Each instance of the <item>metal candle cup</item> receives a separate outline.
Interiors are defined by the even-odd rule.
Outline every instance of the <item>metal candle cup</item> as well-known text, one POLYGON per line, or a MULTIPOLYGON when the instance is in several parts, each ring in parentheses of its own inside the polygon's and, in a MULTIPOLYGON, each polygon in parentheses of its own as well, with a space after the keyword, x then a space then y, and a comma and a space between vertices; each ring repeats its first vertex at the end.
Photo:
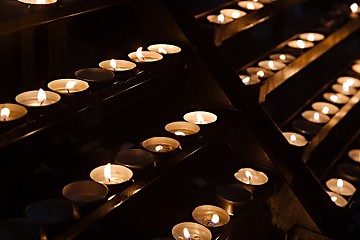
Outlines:
POLYGON ((275 74, 271 71, 260 67, 248 67, 246 70, 249 75, 254 75, 258 77, 259 78, 268 78, 274 75, 275 74))
POLYGON ((303 40, 293 40, 289 42, 288 43, 287 45, 292 48, 301 49, 305 49, 310 48, 314 46, 314 43, 309 41, 303 40))
POLYGON ((336 92, 341 93, 347 95, 353 95, 357 92, 357 88, 356 90, 355 88, 350 86, 346 83, 342 84, 334 84, 332 85, 332 89, 336 92))
POLYGON ((5 104, 0 104, 0 122, 6 122, 13 121, 19 119, 23 117, 27 114, 27 112, 26 108, 20 105, 16 104, 8 103, 3 103, 5 104))
POLYGON ((57 2, 57 0, 17 0, 20 2, 28 4, 37 5, 45 5, 52 4, 57 2))
POLYGON ((308 33, 303 33, 299 35, 299 38, 303 40, 314 42, 323 40, 325 37, 324 35, 319 33, 310 32, 308 33))
POLYGON ((333 179, 329 179, 326 183, 326 186, 332 191, 341 195, 346 196, 352 196, 356 190, 356 188, 349 182, 345 180, 337 178, 331 178, 333 179))
POLYGON ((240 18, 246 15, 246 12, 235 9, 224 9, 220 10, 220 13, 224 15, 226 17, 236 19, 240 18))
POLYGON ((230 217, 228 213, 223 209, 219 207, 211 205, 203 205, 195 208, 192 213, 193 218, 199 223, 207 227, 217 227, 222 226, 226 224, 230 221, 230 217))
POLYGON ((202 111, 193 111, 195 112, 191 112, 187 113, 183 116, 184 120, 195 124, 200 124, 200 125, 213 123, 214 122, 217 120, 217 116, 214 114, 210 112, 202 111))
POLYGON ((327 92, 323 94, 324 99, 326 99, 326 100, 336 104, 343 104, 347 103, 350 99, 349 97, 345 95, 340 93, 335 93, 327 92))
POLYGON ((269 57, 270 59, 279 61, 285 63, 289 63, 296 59, 295 58, 293 55, 285 53, 277 53, 275 54, 271 54, 269 57))
POLYGON ((256 76, 254 75, 248 76, 250 75, 239 75, 239 77, 244 84, 247 85, 254 85, 260 83, 260 79, 256 76))
POLYGON ((360 149, 353 149, 349 151, 348 154, 349 158, 354 161, 360 163, 360 149))
POLYGON ((264 7, 265 6, 261 3, 252 1, 240 1, 239 3, 238 1, 238 6, 244 9, 249 10, 251 11, 258 10, 264 7))
POLYGON ((176 121, 178 122, 173 122, 168 124, 165 126, 165 130, 169 132, 178 136, 186 136, 196 134, 198 131, 199 133, 200 128, 199 126, 193 123, 184 121, 176 121))
POLYGON ((154 45, 150 45, 147 49, 152 52, 156 52, 162 54, 175 54, 180 52, 181 50, 181 48, 175 45, 167 44, 152 44, 154 45))
POLYGON ((139 49, 135 52, 129 53, 128 56, 132 61, 140 63, 146 63, 155 62, 160 60, 164 57, 162 55, 157 52, 147 51, 142 51, 142 48, 137 48, 139 49))
POLYGON ((84 91, 89 88, 89 84, 86 82, 81 80, 75 79, 56 79, 58 80, 54 80, 48 83, 48 88, 56 92, 63 94, 69 94, 76 93, 84 91))
POLYGON ((152 137, 142 142, 141 145, 146 149, 152 152, 159 153, 164 153, 171 152, 179 148, 180 148, 180 143, 176 140, 171 138, 165 137, 152 137))
POLYGON ((227 17, 223 14, 219 14, 221 15, 209 15, 207 16, 207 20, 212 23, 218 24, 223 25, 221 24, 226 24, 231 22, 235 19, 228 17, 227 17))
POLYGON ((108 167, 109 165, 100 166, 96 168, 91 171, 90 176, 94 181, 104 184, 109 185, 113 185, 122 183, 127 181, 131 179, 133 175, 132 171, 128 168, 120 165, 113 164, 108 167), (108 170, 108 173, 106 173, 106 170, 108 170))
POLYGON ((336 106, 330 103, 324 102, 317 102, 312 104, 312 108, 316 111, 324 113, 322 114, 332 115, 339 111, 339 108, 336 106))
POLYGON ((197 239, 204 240, 211 240, 212 236, 212 235, 209 229, 200 224, 192 222, 185 222, 175 225, 172 229, 172 233, 173 237, 177 240, 193 240, 197 239))
POLYGON ((285 64, 280 61, 274 60, 263 60, 265 61, 260 61, 258 64, 258 66, 268 70, 276 71, 280 70, 286 66, 286 64, 285 64))
POLYGON ((242 209, 240 208, 250 202, 252 199, 252 194, 249 190, 238 184, 229 184, 231 185, 226 185, 218 186, 216 189, 217 202, 219 206, 223 208, 229 215, 235 215, 238 210, 242 209))
POLYGON ((360 63, 355 63, 357 64, 352 65, 352 67, 351 67, 354 72, 360 73, 360 63))
POLYGON ((283 132, 283 134, 289 143, 290 144, 299 147, 305 146, 308 142, 305 137, 297 133, 293 132, 283 132))
POLYGON ((136 64, 132 62, 124 60, 117 60, 113 59, 111 60, 106 60, 99 63, 99 66, 104 69, 112 71, 128 71, 134 69, 136 66, 136 64))
POLYGON ((108 189, 106 185, 93 181, 85 180, 81 180, 83 181, 76 181, 69 184, 64 187, 62 191, 63 196, 69 200, 80 204, 85 204, 98 201, 105 198, 108 193, 108 189))
POLYGON ((360 86, 360 80, 356 78, 347 76, 343 76, 338 78, 337 77, 337 82, 340 84, 346 84, 350 87, 359 88, 360 86))
POLYGON ((330 119, 330 117, 320 112, 311 110, 306 110, 308 111, 304 111, 301 115, 303 118, 309 121, 314 123, 318 123, 322 124, 328 122, 330 119))
POLYGON ((49 91, 44 91, 41 89, 39 90, 27 91, 16 96, 15 100, 20 104, 30 107, 41 107, 51 105, 57 103, 60 99, 61 98, 59 94, 49 91), (45 93, 43 100, 42 101, 39 97, 41 90, 45 93))
POLYGON ((340 195, 334 192, 328 191, 326 191, 328 195, 329 195, 331 199, 336 205, 340 207, 344 207, 346 206, 348 202, 340 195))

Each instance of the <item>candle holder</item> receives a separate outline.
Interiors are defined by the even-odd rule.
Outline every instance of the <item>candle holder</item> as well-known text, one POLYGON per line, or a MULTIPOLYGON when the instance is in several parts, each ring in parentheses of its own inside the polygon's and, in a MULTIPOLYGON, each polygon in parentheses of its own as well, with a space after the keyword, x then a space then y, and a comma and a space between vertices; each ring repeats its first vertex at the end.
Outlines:
POLYGON ((292 48, 299 49, 306 49, 310 48, 314 46, 314 43, 309 41, 303 40, 293 40, 289 42, 288 43, 287 45, 292 48))
POLYGON ((18 1, 26 4, 37 5, 44 5, 53 4, 57 2, 57 0, 16 0, 18 1))
POLYGON ((76 181, 69 184, 65 186, 62 190, 62 195, 67 199, 78 204, 82 205, 94 202, 97 202, 103 199, 107 196, 108 192, 108 188, 106 185, 93 181, 85 180, 81 180, 83 181, 76 181))
POLYGON ((10 218, 12 219, 8 219, 0 221, 0 238, 3 239, 9 240, 14 239, 12 240, 20 239, 18 240, 27 239, 48 239, 45 233, 39 223, 33 220, 25 218, 10 218))
POLYGON ((203 125, 213 123, 216 121, 217 121, 217 116, 214 114, 210 112, 202 111, 193 111, 195 112, 190 112, 185 114, 183 117, 183 118, 185 121, 200 125, 203 125))
POLYGON ((261 67, 268 70, 277 71, 282 69, 287 65, 279 61, 275 60, 263 60, 265 61, 261 61, 258 63, 259 67, 261 67))
POLYGON ((150 45, 147 49, 152 52, 156 52, 162 54, 175 54, 180 52, 181 50, 181 48, 175 45, 167 44, 152 44, 154 45, 150 45))
POLYGON ((323 114, 332 115, 339 111, 339 108, 336 106, 330 103, 324 102, 317 102, 312 104, 312 108, 316 111, 323 113, 323 114))
POLYGON ((50 105, 57 103, 60 99, 60 95, 54 92, 49 91, 45 91, 41 89, 39 90, 27 91, 16 96, 15 100, 20 104, 24 105, 28 107, 42 107, 50 105))
POLYGON ((360 181, 360 167, 358 164, 350 163, 342 163, 337 165, 337 169, 338 175, 352 182, 359 183, 360 181))
POLYGON ((354 72, 359 73, 360 73, 360 63, 355 63, 357 64, 353 64, 352 67, 351 67, 354 72))
POLYGON ((92 82, 96 83, 100 82, 104 82, 112 80, 114 76, 115 76, 113 72, 105 69, 99 68, 84 68, 86 69, 81 69, 75 72, 75 76, 80 79, 84 80, 88 82, 92 82))
POLYGON ((241 182, 247 185, 256 186, 263 185, 268 182, 268 178, 266 174, 260 171, 257 171, 251 168, 241 168, 239 171, 234 174, 235 178, 241 182))
POLYGON ((335 93, 327 92, 323 94, 324 99, 325 99, 330 102, 337 104, 343 104, 347 103, 350 99, 349 97, 345 95, 340 93, 335 93))
POLYGON ((192 215, 195 220, 199 223, 207 227, 218 227, 222 226, 226 224, 230 221, 230 217, 228 213, 223 209, 219 207, 210 205, 204 205, 197 207, 193 210, 192 215))
POLYGON ((349 158, 354 161, 360 163, 360 149, 353 149, 349 151, 348 154, 349 158))
POLYGON ((245 85, 254 85, 260 83, 260 80, 257 76, 253 75, 249 76, 250 75, 239 75, 239 77, 245 85))
POLYGON ((337 178, 331 178, 326 182, 326 186, 332 191, 341 195, 346 196, 352 196, 356 190, 356 188, 349 182, 345 180, 337 178))
POLYGON ((141 145, 146 149, 152 152, 159 153, 166 153, 174 151, 179 148, 181 148, 180 143, 176 140, 171 138, 165 137, 152 137, 142 142, 141 145))
POLYGON ((128 71, 134 69, 136 66, 136 64, 132 62, 124 60, 118 60, 113 59, 109 60, 106 60, 99 63, 99 66, 103 69, 104 69, 112 71, 128 71))
POLYGON ((299 132, 308 135, 306 136, 311 136, 315 135, 321 130, 321 126, 317 124, 312 123, 306 120, 301 119, 297 119, 292 122, 292 126, 294 129, 295 130, 299 132))
POLYGON ((246 15, 246 12, 235 9, 223 9, 219 11, 221 12, 220 13, 224 15, 224 16, 229 18, 236 19, 240 18, 246 15))
POLYGON ((332 89, 336 92, 341 93, 345 95, 349 95, 347 96, 354 95, 357 91, 357 89, 353 87, 348 86, 348 84, 346 83, 342 84, 334 84, 332 85, 332 89))
POLYGON ((271 71, 260 67, 250 67, 246 68, 246 70, 249 75, 254 75, 258 77, 259 78, 264 78, 262 79, 268 78, 274 75, 275 74, 271 71))
POLYGON ((229 215, 235 215, 241 208, 242 207, 246 205, 252 200, 252 196, 251 192, 240 185, 238 184, 231 184, 229 185, 222 185, 217 187, 216 190, 217 201, 218 205, 224 209, 229 215))
POLYGON ((282 62, 286 64, 291 62, 296 59, 295 58, 293 55, 285 53, 274 53, 276 54, 272 54, 268 57, 272 60, 274 60, 282 62))
POLYGON ((142 47, 138 48, 136 52, 132 52, 128 54, 128 56, 132 61, 140 63, 144 63, 155 62, 160 60, 164 57, 162 55, 157 52, 147 51, 142 51, 142 47))
POLYGON ((289 142, 289 144, 299 147, 305 146, 308 142, 305 137, 297 133, 293 132, 283 132, 283 134, 288 142, 289 142))
POLYGON ((92 170, 90 174, 91 179, 92 179, 97 182, 100 183, 108 185, 114 185, 122 183, 127 181, 131 179, 133 175, 132 171, 128 168, 120 165, 116 165, 106 164, 108 165, 100 166, 92 170))
POLYGON ((71 94, 81 92, 86 90, 89 88, 89 84, 86 82, 81 80, 75 79, 56 79, 58 80, 54 80, 48 83, 48 88, 56 92, 63 94, 71 94))
POLYGON ((326 191, 328 195, 329 195, 331 199, 337 206, 341 207, 345 207, 347 204, 348 203, 345 198, 344 198, 340 195, 334 192, 328 191, 326 191))
POLYGON ((124 150, 120 150, 116 155, 114 161, 115 163, 126 166, 127 167, 137 169, 141 169, 154 165, 155 160, 155 156, 147 151, 140 149, 126 149, 124 150))
POLYGON ((316 123, 322 124, 328 122, 330 119, 330 117, 320 112, 312 110, 306 110, 308 111, 304 111, 301 115, 303 118, 311 122, 316 123))
POLYGON ((19 119, 23 117, 27 114, 27 112, 26 108, 20 105, 16 104, 8 103, 3 103, 5 104, 0 104, 0 122, 6 122, 13 121, 19 119))
POLYGON ((206 240, 211 240, 212 236, 210 230, 203 226, 197 223, 191 222, 185 222, 175 225, 172 229, 172 233, 173 237, 177 240, 193 240, 197 239, 206 240))
POLYGON ((165 130, 177 136, 186 136, 195 134, 199 132, 200 128, 199 126, 191 122, 183 121, 176 121, 178 122, 173 122, 168 124, 165 126, 165 130))
POLYGON ((258 10, 264 7, 264 5, 263 4, 259 2, 249 1, 240 1, 239 3, 238 1, 238 6, 244 9, 251 11, 258 10))
POLYGON ((225 15, 221 13, 220 15, 209 15, 207 16, 207 20, 212 23, 219 24, 221 25, 229 23, 233 21, 234 21, 234 19, 230 17, 226 17, 225 15))
POLYGON ((343 76, 338 78, 337 77, 337 82, 340 84, 346 84, 350 87, 359 88, 360 86, 360 80, 356 78, 347 76, 343 76))
POLYGON ((310 32, 308 33, 303 33, 299 35, 299 38, 303 40, 314 42, 320 41, 324 39, 325 37, 324 35, 319 33, 310 32))

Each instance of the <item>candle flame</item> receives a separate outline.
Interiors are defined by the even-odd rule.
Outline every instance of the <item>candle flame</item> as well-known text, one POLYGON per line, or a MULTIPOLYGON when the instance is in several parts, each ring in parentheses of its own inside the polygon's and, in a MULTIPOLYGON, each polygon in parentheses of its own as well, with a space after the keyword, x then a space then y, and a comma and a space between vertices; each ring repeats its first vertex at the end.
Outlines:
POLYGON ((46 101, 46 95, 45 91, 41 88, 40 88, 37 95, 37 99, 40 104, 41 104, 46 101))
POLYGON ((342 188, 344 185, 344 184, 342 179, 338 179, 337 182, 337 186, 338 188, 342 188))
POLYGON ((220 219, 219 220, 219 215, 217 214, 213 214, 211 219, 211 223, 214 224, 215 224, 219 223, 220 219))
POLYGON ((336 196, 332 196, 331 199, 333 202, 336 202, 337 198, 336 196))
POLYGON ((218 22, 222 24, 223 23, 224 23, 225 18, 224 14, 219 14, 217 18, 218 22))
POLYGON ((327 114, 328 114, 330 109, 328 109, 330 108, 326 106, 322 108, 322 113, 327 114))
POLYGON ((110 65, 112 69, 116 70, 117 64, 115 59, 111 59, 110 61, 110 65))
POLYGON ((197 116, 197 123, 199 124, 203 124, 204 122, 204 120, 201 114, 202 113, 197 113, 196 118, 197 116))
POLYGON ((109 162, 104 168, 104 177, 110 181, 111 177, 111 165, 109 162))
POLYGON ((163 146, 161 145, 159 145, 155 147, 155 151, 159 152, 159 151, 163 150, 163 146))
POLYGON ((291 142, 295 142, 297 139, 297 137, 296 136, 292 134, 291 136, 290 134, 290 138, 291 142))
POLYGON ((255 8, 254 4, 250 2, 248 2, 246 8, 250 10, 254 10, 255 8))
POLYGON ((167 54, 167 52, 163 47, 159 47, 158 50, 159 53, 162 54, 167 54))
POLYGON ((346 85, 350 86, 354 85, 355 81, 353 78, 348 78, 344 84, 348 84, 346 85))
POLYGON ((145 59, 144 55, 142 53, 142 47, 139 47, 136 52, 136 55, 139 60, 144 61, 145 59))
POLYGON ((252 178, 252 173, 248 170, 246 170, 245 173, 245 175, 248 179, 248 183, 250 183, 252 178))
POLYGON ((320 118, 320 116, 318 112, 315 112, 313 116, 314 120, 318 121, 320 118))
POLYGON ((350 8, 352 13, 356 13, 358 10, 358 4, 356 3, 352 3, 354 4, 351 4, 350 8))
POLYGON ((343 89, 343 91, 348 92, 350 89, 349 85, 345 82, 342 87, 343 89))
POLYGON ((239 18, 240 16, 240 12, 236 11, 234 11, 233 13, 232 11, 231 17, 235 19, 239 18))
POLYGON ((274 61, 269 61, 268 63, 268 67, 272 69, 274 68, 274 61))
POLYGON ((264 71, 261 70, 257 72, 256 75, 260 77, 264 77, 265 74, 264 71))
POLYGON ((246 83, 250 82, 250 77, 248 76, 243 79, 242 80, 243 83, 246 83))
POLYGON ((303 40, 297 40, 297 43, 296 43, 298 47, 302 49, 305 48, 305 44, 303 40))
POLYGON ((68 92, 72 89, 74 88, 77 83, 76 81, 68 81, 66 84, 65 88, 69 91, 68 92))
POLYGON ((183 234, 185 239, 190 239, 191 236, 189 230, 186 228, 183 229, 183 234))
POLYGON ((336 102, 338 101, 338 96, 336 95, 331 95, 330 98, 331 101, 336 102))
POLYGON ((175 135, 180 136, 185 136, 185 133, 181 131, 175 131, 175 135))
POLYGON ((5 107, 6 108, 2 108, 0 112, 1 119, 3 119, 3 121, 6 121, 8 118, 10 114, 10 109, 5 107))
POLYGON ((309 35, 308 33, 307 40, 312 41, 316 40, 315 39, 315 38, 314 34, 310 33, 309 35))
POLYGON ((286 59, 286 55, 282 54, 279 56, 280 61, 281 60, 285 60, 286 59))
POLYGON ((46 0, 36 0, 36 4, 45 4, 46 2, 46 0))

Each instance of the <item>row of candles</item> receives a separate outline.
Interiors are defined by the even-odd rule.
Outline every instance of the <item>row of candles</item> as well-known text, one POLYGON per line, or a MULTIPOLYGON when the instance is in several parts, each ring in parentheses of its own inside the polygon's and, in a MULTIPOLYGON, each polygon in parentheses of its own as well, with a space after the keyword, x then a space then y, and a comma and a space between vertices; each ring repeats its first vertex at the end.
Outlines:
POLYGON ((82 79, 74 79, 70 78, 54 80, 48 83, 47 87, 53 91, 47 91, 42 89, 29 91, 18 94, 15 99, 18 104, 8 103, 0 104, 0 122, 7 122, 19 119, 25 116, 27 113, 26 107, 45 107, 56 103, 60 101, 61 97, 58 93, 65 95, 75 94, 86 90, 90 87, 88 82, 96 81, 96 78, 102 74, 107 78, 101 77, 101 80, 113 79, 114 72, 128 71, 134 69, 137 65, 133 62, 140 63, 148 63, 162 60, 164 54, 175 54, 180 52, 181 48, 175 45, 167 44, 153 44, 148 47, 148 51, 143 51, 141 46, 136 51, 127 55, 132 61, 121 60, 117 59, 106 60, 99 63, 99 68, 89 68, 78 70, 75 74, 75 76, 82 79), (91 75, 95 70, 97 74, 93 79, 91 75))

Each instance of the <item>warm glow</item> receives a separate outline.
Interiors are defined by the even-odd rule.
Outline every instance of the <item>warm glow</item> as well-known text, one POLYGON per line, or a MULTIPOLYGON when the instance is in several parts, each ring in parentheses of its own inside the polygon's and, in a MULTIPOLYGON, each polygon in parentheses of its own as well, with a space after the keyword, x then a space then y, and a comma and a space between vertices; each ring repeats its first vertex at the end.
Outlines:
POLYGON ((158 50, 159 53, 162 54, 167 54, 167 52, 163 47, 159 47, 158 50))
POLYGON ((110 61, 110 66, 115 70, 117 66, 116 60, 112 59, 110 61))
POLYGON ((331 199, 333 202, 336 202, 337 198, 336 196, 332 196, 331 199))
POLYGON ((254 10, 255 8, 254 4, 250 2, 248 2, 246 8, 250 10, 254 10))
POLYGON ((355 83, 355 80, 352 78, 348 78, 344 84, 348 84, 346 85, 351 86, 355 83))
POLYGON ((315 38, 314 34, 310 33, 309 35, 308 33, 307 40, 312 41, 316 40, 315 39, 315 38))
POLYGON ((352 13, 356 13, 358 10, 358 4, 356 3, 352 3, 354 4, 351 4, 350 8, 352 13))
POLYGON ((336 95, 331 95, 330 98, 331 101, 336 102, 338 101, 338 96, 336 95))
POLYGON ((36 0, 36 4, 45 4, 46 2, 46 0, 36 0))
POLYGON ((268 63, 268 67, 272 69, 274 68, 274 62, 273 61, 269 61, 268 63))
POLYGON ((265 73, 261 70, 257 72, 256 75, 260 77, 264 77, 265 73))
POLYGON ((3 121, 7 120, 8 116, 9 118, 10 113, 10 109, 5 107, 6 108, 2 108, 0 112, 1 119, 5 120, 3 121))
POLYGON ((248 77, 246 77, 243 79, 242 80, 243 83, 248 83, 250 81, 250 77, 246 76, 248 77))
POLYGON ((337 182, 337 186, 338 188, 342 188, 344 185, 344 184, 342 179, 338 179, 337 182))
POLYGON ((145 59, 144 55, 142 53, 142 47, 139 47, 136 52, 136 55, 138 59, 144 61, 145 59))
POLYGON ((159 145, 155 147, 155 151, 159 151, 158 152, 162 150, 163 150, 163 146, 161 145, 159 145))
POLYGON ((213 214, 211 219, 211 223, 215 224, 219 223, 220 219, 219 220, 219 215, 217 214, 213 214))
POLYGON ((41 88, 40 88, 37 95, 37 99, 40 104, 42 104, 45 100, 46 102, 46 95, 45 91, 41 88))
POLYGON ((65 88, 69 91, 74 88, 77 83, 76 81, 68 81, 66 84, 65 88))
POLYGON ((252 175, 250 171, 246 170, 245 173, 246 177, 248 178, 248 182, 250 182, 252 178, 252 175))
POLYGON ((233 13, 232 11, 231 17, 235 19, 239 18, 240 17, 240 13, 236 11, 234 11, 233 13))
POLYGON ((224 14, 219 14, 217 18, 218 22, 220 23, 224 23, 225 18, 224 14))
POLYGON ((328 114, 330 109, 328 109, 330 108, 326 106, 322 108, 322 113, 327 114, 328 114))
POLYGON ((104 168, 104 177, 110 181, 111 177, 111 165, 109 162, 104 168))
POLYGON ((314 120, 318 121, 320 118, 320 116, 318 112, 315 112, 313 116, 314 120))
POLYGON ((285 60, 286 58, 287 57, 283 54, 282 53, 279 57, 280 60, 285 60))
POLYGON ((181 131, 175 131, 175 135, 180 136, 185 136, 185 133, 181 131))
POLYGON ((297 140, 296 136, 292 134, 290 137, 290 141, 293 142, 295 142, 297 140))
POLYGON ((197 123, 199 124, 203 124, 204 122, 204 120, 201 114, 202 113, 197 113, 196 118, 197 116, 197 123))
POLYGON ((190 239, 191 236, 189 230, 186 228, 183 229, 183 234, 185 239, 190 239))
POLYGON ((297 40, 297 43, 296 43, 298 47, 302 49, 305 48, 305 44, 303 40, 297 40))
POLYGON ((346 82, 344 83, 342 89, 343 87, 343 91, 348 92, 350 90, 349 86, 346 82))

